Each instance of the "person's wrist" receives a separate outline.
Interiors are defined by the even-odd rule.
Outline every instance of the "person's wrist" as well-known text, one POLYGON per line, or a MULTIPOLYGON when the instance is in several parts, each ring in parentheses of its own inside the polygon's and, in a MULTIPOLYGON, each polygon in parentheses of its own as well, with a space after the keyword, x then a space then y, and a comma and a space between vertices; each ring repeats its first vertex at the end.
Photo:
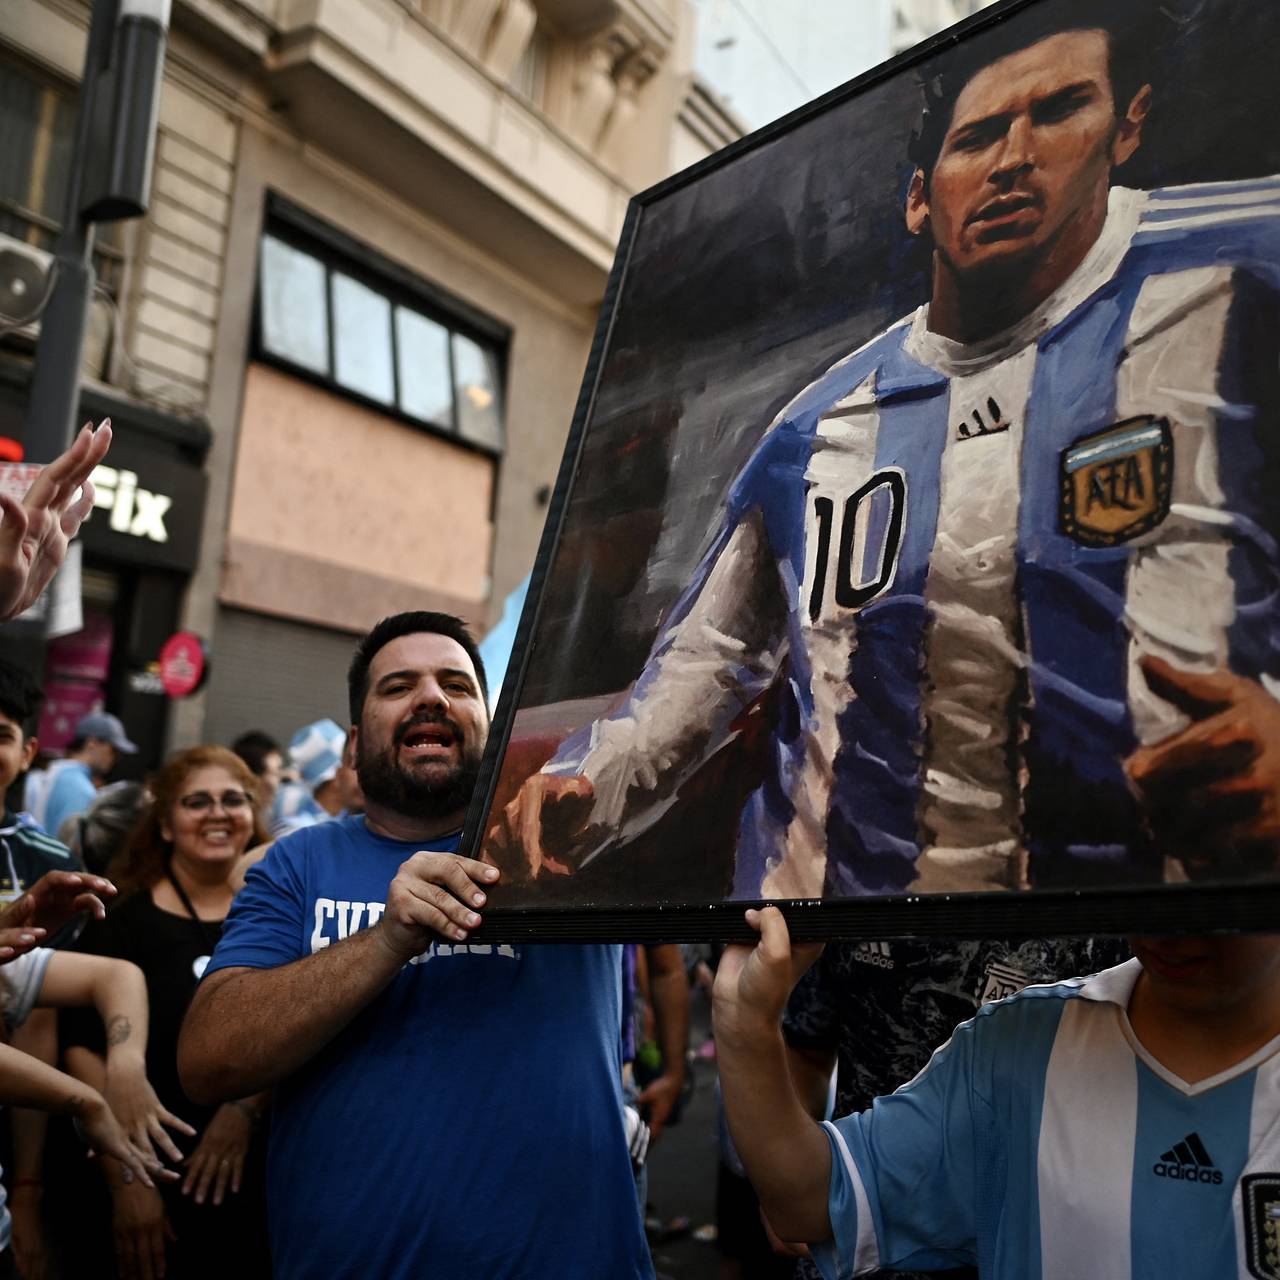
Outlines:
POLYGON ((106 1114, 109 1109, 104 1096, 93 1089, 86 1086, 68 1100, 66 1111, 78 1125, 87 1123, 106 1114))
POLYGON ((141 1047, 133 1044, 119 1044, 108 1047, 106 1054, 106 1064, 108 1072, 114 1074, 136 1070, 145 1074, 145 1055, 141 1047))
POLYGON ((415 942, 397 941, 386 924, 384 916, 376 925, 364 931, 374 939, 372 944, 377 947, 384 958, 395 961, 397 968, 406 964, 423 949, 415 942))
POLYGON ((716 1007, 713 1020, 714 1035, 718 1047, 753 1049, 776 1042, 781 1047, 783 1043, 780 1022, 780 1013, 734 1004, 723 1004, 716 1007))
POLYGON ((236 1099, 230 1104, 255 1128, 262 1119, 263 1108, 256 1106, 247 1099, 236 1099))

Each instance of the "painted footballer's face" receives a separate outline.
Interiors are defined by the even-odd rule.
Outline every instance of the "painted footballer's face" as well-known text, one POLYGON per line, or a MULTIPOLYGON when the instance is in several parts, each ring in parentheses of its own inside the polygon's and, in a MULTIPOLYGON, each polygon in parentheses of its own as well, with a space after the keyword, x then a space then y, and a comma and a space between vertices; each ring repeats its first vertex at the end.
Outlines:
POLYGON ((1108 38, 1103 31, 1083 30, 1057 34, 1000 59, 978 73, 960 92, 931 177, 916 173, 908 203, 908 227, 915 233, 929 229, 938 255, 957 279, 985 276, 992 268, 1030 273, 1040 270, 1048 258, 1060 258, 1074 269, 1102 230, 1113 167, 1127 160, 1137 148, 1151 93, 1145 85, 1119 117, 1111 88, 1108 38))

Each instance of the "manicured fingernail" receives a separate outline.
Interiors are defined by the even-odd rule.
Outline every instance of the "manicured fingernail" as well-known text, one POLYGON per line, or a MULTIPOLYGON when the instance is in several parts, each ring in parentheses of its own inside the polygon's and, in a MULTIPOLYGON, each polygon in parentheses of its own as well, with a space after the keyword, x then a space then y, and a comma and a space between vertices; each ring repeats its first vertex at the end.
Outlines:
POLYGON ((473 901, 474 905, 479 906, 483 905, 485 901, 485 895, 481 892, 477 892, 473 897, 473 901))
POLYGON ((465 930, 461 928, 454 928, 452 931, 453 936, 457 939, 462 940, 466 938, 467 934, 465 930))
POLYGON ((479 925, 480 921, 480 917, 475 913, 468 913, 467 918, 467 923, 469 927, 473 928, 479 925))
POLYGON ((497 879, 499 873, 497 869, 492 867, 490 868, 486 868, 484 872, 485 878, 490 881, 497 879))

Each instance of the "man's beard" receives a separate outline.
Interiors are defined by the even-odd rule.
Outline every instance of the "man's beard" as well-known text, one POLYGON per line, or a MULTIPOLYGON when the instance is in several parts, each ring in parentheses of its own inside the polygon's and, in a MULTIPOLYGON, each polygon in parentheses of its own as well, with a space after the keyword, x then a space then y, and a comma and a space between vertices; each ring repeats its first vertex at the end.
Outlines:
POLYGON ((392 742, 383 750, 370 745, 364 735, 359 736, 355 765, 361 788, 367 798, 402 816, 434 818, 448 815, 466 809, 478 780, 481 758, 479 751, 469 747, 457 726, 442 718, 415 717, 412 721, 399 727, 392 742), (445 775, 432 778, 421 776, 400 764, 398 758, 399 747, 405 735, 415 727, 428 723, 447 726, 452 729, 460 746, 460 759, 445 775))

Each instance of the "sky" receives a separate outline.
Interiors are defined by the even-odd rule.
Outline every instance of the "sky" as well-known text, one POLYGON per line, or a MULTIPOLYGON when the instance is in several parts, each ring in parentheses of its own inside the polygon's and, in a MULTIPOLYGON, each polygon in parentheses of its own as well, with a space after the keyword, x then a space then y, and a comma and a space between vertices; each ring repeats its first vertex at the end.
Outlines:
POLYGON ((751 129, 757 128, 850 79, 889 57, 889 0, 694 0, 698 21, 695 66, 720 99, 751 129))

